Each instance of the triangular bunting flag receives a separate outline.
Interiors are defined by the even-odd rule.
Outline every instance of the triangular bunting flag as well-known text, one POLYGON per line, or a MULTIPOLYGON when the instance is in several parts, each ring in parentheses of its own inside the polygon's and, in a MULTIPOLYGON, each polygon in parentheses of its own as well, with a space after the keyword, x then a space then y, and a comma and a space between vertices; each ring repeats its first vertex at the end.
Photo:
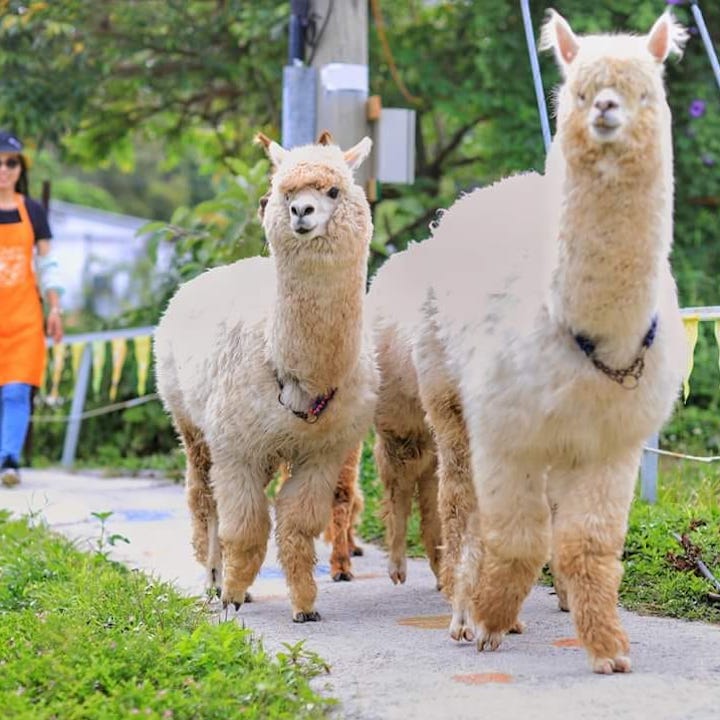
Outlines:
POLYGON ((691 316, 689 317, 684 317, 683 321, 686 333, 688 345, 688 363, 683 385, 683 395, 684 401, 687 401, 690 391, 690 386, 689 382, 694 364, 694 352, 698 337, 698 330, 699 320, 698 316, 691 316))
POLYGON ((144 395, 146 390, 150 356, 151 340, 151 336, 142 336, 134 338, 134 350, 137 367, 137 392, 140 397, 144 395))
POLYGON ((116 400, 118 387, 123 367, 127 352, 127 340, 124 338, 115 338, 111 340, 112 354, 112 368, 111 385, 109 393, 110 399, 112 401, 116 400))
POLYGON ((105 362, 106 350, 106 342, 102 340, 97 340, 92 343, 93 364, 92 375, 92 384, 94 396, 97 398, 100 393, 105 362))
POLYGON ((86 345, 84 342, 77 342, 70 345, 71 351, 71 357, 73 373, 73 379, 76 381, 83 352, 86 345))

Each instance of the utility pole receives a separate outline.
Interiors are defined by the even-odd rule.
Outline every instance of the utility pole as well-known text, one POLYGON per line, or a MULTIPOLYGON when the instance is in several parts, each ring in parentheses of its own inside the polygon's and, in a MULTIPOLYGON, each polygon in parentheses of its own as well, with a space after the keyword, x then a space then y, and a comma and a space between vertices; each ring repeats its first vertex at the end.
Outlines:
POLYGON ((376 196, 377 182, 410 183, 414 182, 414 111, 396 108, 381 108, 380 98, 376 97, 369 104, 368 0, 291 0, 288 65, 283 70, 283 146, 287 148, 314 142, 321 131, 329 130, 337 144, 345 150, 354 145, 367 135, 374 135, 373 157, 356 171, 356 180, 365 187, 372 202, 376 196), (370 127, 369 115, 373 122, 373 131, 370 127))
MULTIPOLYGON (((368 46, 368 0, 311 0, 311 12, 315 25, 315 45, 312 49, 310 66, 317 71, 317 94, 316 131, 329 130, 337 144, 346 149, 352 146, 370 132, 366 113, 369 89, 368 46)), ((370 163, 365 163, 356 174, 358 181, 364 185, 370 176, 370 163)))

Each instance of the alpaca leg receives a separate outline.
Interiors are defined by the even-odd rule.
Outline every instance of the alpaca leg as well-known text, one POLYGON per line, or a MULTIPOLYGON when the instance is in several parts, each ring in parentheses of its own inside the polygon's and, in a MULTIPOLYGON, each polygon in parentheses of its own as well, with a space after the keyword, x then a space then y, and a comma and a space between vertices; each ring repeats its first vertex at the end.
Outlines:
POLYGON ((331 576, 334 581, 350 581, 353 577, 351 567, 349 537, 351 532, 352 514, 352 507, 355 496, 358 477, 358 464, 362 446, 352 450, 342 467, 334 495, 331 520, 329 525, 332 544, 332 553, 330 559, 331 576))
POLYGON ((363 549, 355 542, 354 532, 359 523, 364 507, 364 500, 360 484, 356 481, 354 492, 351 504, 350 515, 350 520, 347 531, 349 554, 354 557, 363 556, 363 549))
POLYGON ((470 448, 459 398, 448 382, 431 385, 428 377, 423 376, 423 397, 437 445, 439 483, 437 501, 442 533, 442 562, 439 579, 444 593, 449 600, 453 601, 456 572, 465 542, 466 528, 469 516, 477 506, 470 465, 470 448))
MULTIPOLYGON (((559 569, 557 562, 551 558, 549 565, 550 572, 552 576, 553 587, 558 601, 558 608, 564 612, 570 612, 567 590, 567 584, 559 569)), ((551 505, 552 522, 554 528, 558 504, 550 495, 551 505)))
POLYGON ((264 490, 267 480, 266 473, 253 471, 246 463, 230 463, 226 465, 216 460, 212 466, 210 475, 217 506, 219 544, 222 552, 223 574, 221 597, 223 604, 233 603, 237 610, 247 597, 247 590, 257 575, 265 557, 270 529, 270 520, 267 500, 264 490))
POLYGON ((189 422, 185 421, 177 423, 186 453, 187 460, 186 473, 186 493, 191 515, 192 531, 192 542, 196 558, 207 570, 207 586, 213 594, 219 594, 222 583, 222 560, 218 535, 218 522, 216 505, 209 479, 211 464, 211 458, 209 449, 201 431, 189 422))
POLYGON ((438 511, 438 481, 436 464, 434 461, 424 472, 418 481, 418 489, 422 539, 431 568, 437 580, 437 587, 441 590, 441 582, 440 577, 442 536, 440 518, 438 511))
POLYGON ((341 455, 340 460, 331 460, 325 457, 322 463, 311 459, 294 466, 292 475, 281 488, 276 501, 276 535, 280 561, 287 579, 292 608, 292 615, 295 622, 317 621, 321 618, 314 606, 318 588, 312 575, 316 561, 314 539, 325 529, 331 514, 333 496, 344 459, 341 455))
POLYGON ((549 555, 551 534, 549 505, 547 501, 544 476, 531 466, 524 466, 506 458, 500 463, 487 458, 474 459, 479 508, 478 513, 481 554, 480 569, 472 590, 472 618, 477 628, 478 650, 498 648, 506 631, 518 630, 517 617, 522 604, 549 555))
POLYGON ((407 525, 411 510, 413 494, 417 480, 433 456, 426 449, 431 443, 429 436, 422 439, 410 437, 402 438, 392 434, 385 434, 378 430, 376 438, 375 455, 379 475, 384 486, 383 517, 386 528, 386 541, 388 548, 388 574, 394 584, 404 583, 406 579, 406 547, 407 525))
POLYGON ((630 668, 628 639, 621 625, 617 609, 618 591, 623 571, 620 559, 624 544, 629 509, 639 461, 639 454, 634 453, 624 461, 557 472, 550 479, 553 497, 558 498, 553 530, 553 564, 567 592, 567 601, 573 616, 579 638, 588 652, 592 669, 599 673, 628 672, 630 668))

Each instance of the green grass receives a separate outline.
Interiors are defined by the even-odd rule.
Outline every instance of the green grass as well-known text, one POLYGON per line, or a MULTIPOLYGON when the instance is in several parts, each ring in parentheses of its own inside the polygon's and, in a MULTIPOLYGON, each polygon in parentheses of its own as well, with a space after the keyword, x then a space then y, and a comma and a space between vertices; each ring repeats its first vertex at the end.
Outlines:
MULTIPOLYGON (((709 601, 707 593, 714 590, 710 582, 689 570, 676 569, 683 565, 682 558, 673 560, 672 555, 682 556, 686 553, 670 533, 687 534, 691 542, 698 546, 703 561, 714 575, 720 579, 720 466, 667 461, 663 458, 660 464, 659 496, 656 504, 650 505, 636 498, 631 509, 624 559, 625 575, 619 592, 622 606, 644 613, 702 620, 720 623, 720 604, 709 601)), ((382 490, 372 456, 372 437, 364 446, 360 479, 365 497, 365 507, 358 533, 367 541, 383 542, 384 528, 380 513, 382 490)), ((419 514, 414 506, 408 533, 408 555, 415 557, 425 556, 419 531, 419 514)), ((542 577, 549 582, 547 573, 542 577)))
POLYGON ((720 467, 689 462, 666 461, 660 463, 658 503, 650 505, 636 498, 631 509, 624 559, 625 574, 620 593, 621 602, 625 607, 645 613, 720 622, 720 604, 711 602, 706 594, 710 591, 717 592, 710 582, 689 569, 677 569, 686 564, 681 559, 688 554, 670 533, 686 534, 711 572, 720 580, 720 467))
POLYGON ((108 560, 101 541, 95 554, 82 553, 31 520, 11 520, 3 512, 0 523, 0 715, 17 720, 124 720, 129 717, 215 720, 285 718, 289 720, 323 718, 332 702, 316 695, 308 681, 328 669, 316 655, 304 651, 301 645, 289 646, 273 659, 249 633, 234 622, 212 624, 206 611, 194 600, 180 596, 172 587, 108 560))

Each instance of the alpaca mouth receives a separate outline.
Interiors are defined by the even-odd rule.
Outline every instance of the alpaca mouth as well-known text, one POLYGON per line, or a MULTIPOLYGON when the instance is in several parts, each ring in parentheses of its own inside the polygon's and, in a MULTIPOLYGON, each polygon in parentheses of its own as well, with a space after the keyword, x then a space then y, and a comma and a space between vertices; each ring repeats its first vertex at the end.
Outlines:
POLYGON ((299 234, 304 235, 310 232, 311 232, 312 228, 302 227, 298 227, 300 228, 295 229, 295 232, 299 234))
POLYGON ((600 118, 591 124, 591 129, 593 134, 598 140, 605 141, 613 139, 620 132, 620 122, 600 118))

